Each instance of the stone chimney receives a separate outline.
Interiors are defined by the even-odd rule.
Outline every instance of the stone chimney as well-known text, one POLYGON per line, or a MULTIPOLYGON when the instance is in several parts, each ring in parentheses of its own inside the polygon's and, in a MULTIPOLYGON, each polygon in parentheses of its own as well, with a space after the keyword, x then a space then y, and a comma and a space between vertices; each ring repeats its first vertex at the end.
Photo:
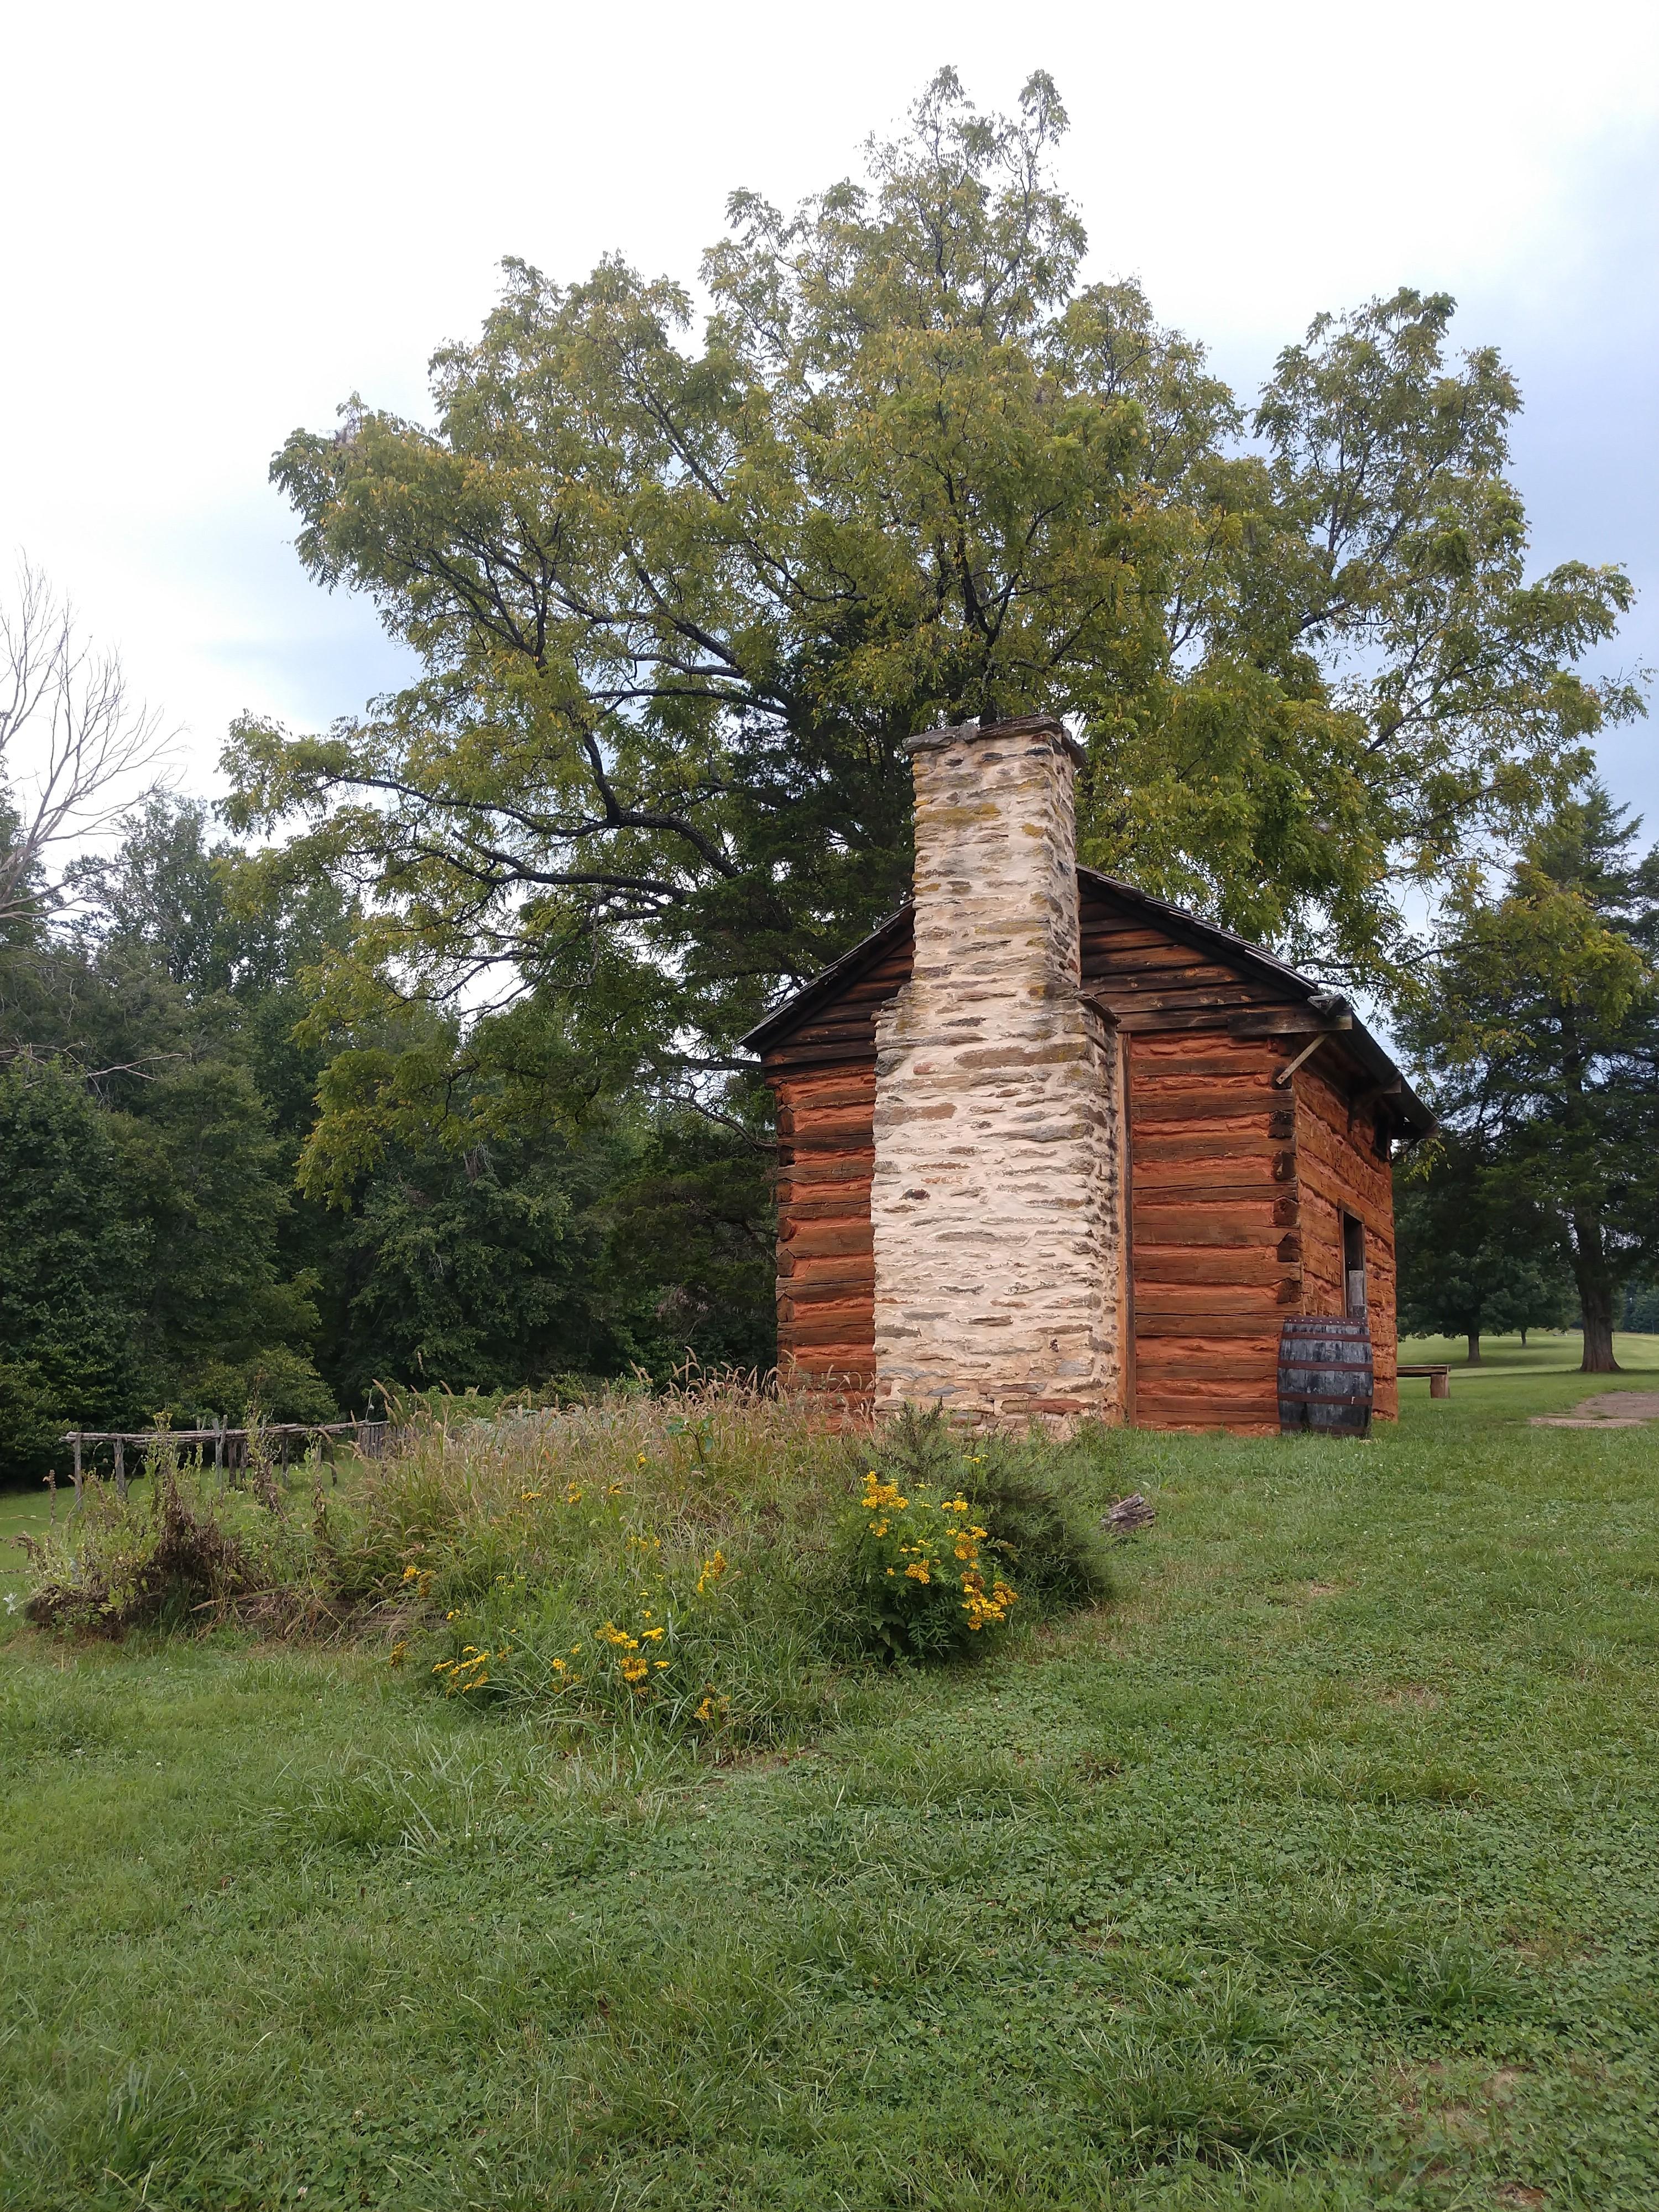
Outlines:
POLYGON ((911 978, 878 1018, 872 1208, 875 1265, 875 1409, 878 1416, 941 1401, 949 1414, 982 1425, 1019 1426, 1033 1416, 1062 1429, 1083 1417, 1121 1418, 1126 1287, 1121 1206, 1121 1107, 1117 1037, 1099 1010, 1081 999, 1073 791, 1079 750, 1058 722, 1037 717, 940 729, 910 740, 915 791, 915 959, 911 978))

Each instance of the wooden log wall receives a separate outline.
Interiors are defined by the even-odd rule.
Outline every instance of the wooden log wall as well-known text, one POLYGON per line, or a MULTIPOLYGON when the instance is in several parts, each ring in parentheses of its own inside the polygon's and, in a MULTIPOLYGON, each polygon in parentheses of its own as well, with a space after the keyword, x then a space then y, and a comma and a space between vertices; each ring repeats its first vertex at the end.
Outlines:
POLYGON ((1304 1310, 1310 1315, 1342 1315, 1346 1303, 1341 1218, 1346 1212, 1364 1225, 1368 1310, 1373 1346, 1376 1413, 1392 1419, 1398 1413, 1395 1255, 1391 1168, 1387 1152, 1379 1149, 1375 1105, 1355 1100, 1356 1086, 1343 1072, 1322 1066, 1328 1048, 1294 1078, 1297 1145, 1305 1283, 1304 1310))
MULTIPOLYGON (((1271 975, 1234 967, 1090 886, 1082 881, 1083 983, 1121 1025, 1127 1079, 1133 1349, 1126 1417, 1139 1426, 1276 1433, 1279 1330, 1286 1316, 1343 1311, 1340 1217, 1345 1209, 1364 1223, 1379 1414, 1397 1412, 1391 1169, 1376 1148, 1375 1108, 1350 1106, 1363 1081, 1357 1071, 1312 1062, 1282 1089, 1272 1078, 1306 1043, 1306 1032, 1248 1037, 1229 1034, 1231 1019, 1297 1003, 1271 975)), ((874 1271, 870 1218, 876 1012, 909 975, 911 939, 899 928, 763 1058, 777 1100, 780 1151, 777 1312, 780 1369, 865 1410, 874 1378, 874 1271)))
POLYGON ((805 1019, 763 1063, 776 1098, 779 1146, 777 1319, 780 1371, 806 1386, 847 1395, 849 1412, 865 1411, 874 1381, 874 1263, 871 1220, 876 1013, 909 975, 912 946, 907 932, 805 1019))
POLYGON ((1128 1051, 1132 1182, 1132 1273, 1135 1359, 1130 1420, 1147 1428, 1224 1428, 1243 1433, 1276 1433, 1279 1334, 1283 1318, 1302 1311, 1303 1279, 1298 1226, 1294 1104, 1290 1092, 1272 1083, 1287 1054, 1278 1039, 1248 1040, 1200 1030, 1133 1035, 1128 1051))
POLYGON ((867 1395, 874 1382, 874 1271, 871 1216, 875 1083, 873 1061, 866 1068, 847 1064, 816 1071, 781 1073, 775 1080, 780 1147, 777 1315, 780 1370, 787 1379, 827 1389, 867 1395))
POLYGON ((1083 988, 1112 1013, 1126 1032, 1206 1023, 1222 1030, 1233 1012, 1288 1004, 1289 994, 1272 980, 1248 975, 1217 960, 1212 954, 1180 940, 1161 924, 1115 904, 1093 887, 1086 873, 1080 878, 1080 945, 1083 988))

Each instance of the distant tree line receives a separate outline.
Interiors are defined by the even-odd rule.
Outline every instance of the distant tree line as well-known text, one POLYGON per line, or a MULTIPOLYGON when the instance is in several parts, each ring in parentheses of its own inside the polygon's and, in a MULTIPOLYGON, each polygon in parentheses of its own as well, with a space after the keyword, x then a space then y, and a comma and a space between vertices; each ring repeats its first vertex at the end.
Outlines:
MULTIPOLYGON (((133 816, 112 858, 79 864, 64 884, 55 927, 27 915, 0 925, 0 1469, 17 1476, 64 1458, 54 1444, 65 1428, 144 1425, 163 1408, 179 1423, 241 1419, 256 1404, 269 1419, 308 1420, 368 1407, 375 1384, 511 1389, 568 1373, 662 1372, 688 1354, 765 1367, 771 1359, 771 1237, 763 1134, 641 1101, 599 1102, 584 1117, 487 1135, 459 1116, 422 1144, 388 1137, 357 1171, 320 1192, 295 1182, 331 1048, 307 1036, 307 971, 352 929, 350 903, 325 873, 261 881, 250 905, 248 862, 197 804, 156 798, 133 816), (464 1147, 445 1143, 446 1127, 467 1127, 464 1147)), ((437 1018, 417 1009, 382 1052, 430 1047, 437 1018)))

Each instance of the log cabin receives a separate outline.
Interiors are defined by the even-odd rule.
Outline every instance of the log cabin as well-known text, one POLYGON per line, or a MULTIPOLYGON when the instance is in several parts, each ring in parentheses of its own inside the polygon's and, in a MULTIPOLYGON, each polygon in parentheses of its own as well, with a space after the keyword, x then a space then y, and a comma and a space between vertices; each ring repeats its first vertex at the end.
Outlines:
POLYGON ((1279 1328, 1287 1316, 1366 1316, 1372 1334, 1377 1414, 1397 1413, 1392 1154, 1434 1125, 1404 1077, 1340 995, 1222 928, 1075 862, 1075 744, 1057 721, 1038 717, 933 731, 909 742, 916 799, 914 898, 861 944, 773 1011, 746 1040, 775 1096, 779 1144, 777 1309, 781 1372, 860 1416, 935 1403, 975 1425, 1072 1425, 1089 1418, 1152 1428, 1277 1432, 1279 1328))

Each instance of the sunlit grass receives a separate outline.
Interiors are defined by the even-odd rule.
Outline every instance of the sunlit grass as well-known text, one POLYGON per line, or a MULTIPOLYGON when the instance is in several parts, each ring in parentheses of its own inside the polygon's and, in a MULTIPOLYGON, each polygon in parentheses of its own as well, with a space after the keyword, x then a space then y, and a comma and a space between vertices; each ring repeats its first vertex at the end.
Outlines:
MULTIPOLYGON (((0 2047, 0 2202, 13 2206, 544 2208, 1214 2207, 1648 2208, 1659 2200, 1659 1431, 1540 1431, 1458 1376, 1450 1404, 1418 1407, 1368 1444, 1134 1436, 1097 1472, 1098 1499, 1138 1486, 1157 1499, 1157 1528, 1120 1553, 1118 1602, 1024 1634, 980 1668, 850 1674, 832 1731, 717 1765, 640 1728, 563 1752, 538 1720, 422 1694, 376 1650, 278 1650, 228 1637, 75 1650, 15 1637, 0 1660, 6 2041, 0 2047)), ((1519 1370, 1511 1388, 1582 1395, 1581 1377, 1519 1370)))

